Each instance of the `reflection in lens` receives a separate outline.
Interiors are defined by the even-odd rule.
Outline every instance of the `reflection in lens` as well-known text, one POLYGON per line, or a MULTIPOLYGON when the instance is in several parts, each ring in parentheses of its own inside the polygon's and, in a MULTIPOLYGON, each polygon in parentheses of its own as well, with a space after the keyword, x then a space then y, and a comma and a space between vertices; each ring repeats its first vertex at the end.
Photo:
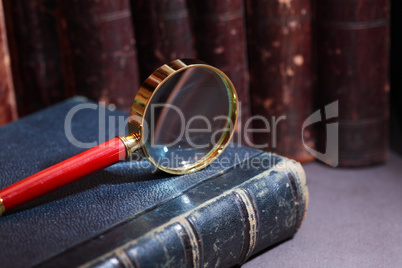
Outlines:
POLYGON ((230 132, 234 122, 230 122, 231 97, 227 83, 218 73, 209 68, 197 66, 185 69, 166 79, 152 97, 146 112, 144 119, 148 125, 150 135, 145 134, 145 148, 151 158, 157 165, 171 169, 182 169, 193 165, 205 159, 211 151, 215 150, 226 131, 230 132))

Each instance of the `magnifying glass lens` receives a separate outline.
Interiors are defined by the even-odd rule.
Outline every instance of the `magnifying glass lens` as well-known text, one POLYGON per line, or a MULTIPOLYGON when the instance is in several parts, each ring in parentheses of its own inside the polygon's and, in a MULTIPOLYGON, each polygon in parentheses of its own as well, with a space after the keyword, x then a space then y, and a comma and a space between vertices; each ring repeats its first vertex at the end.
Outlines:
POLYGON ((212 152, 219 150, 217 147, 221 146, 224 138, 230 135, 234 123, 229 116, 232 112, 234 101, 230 82, 213 69, 199 66, 194 66, 175 73, 161 84, 159 89, 154 93, 145 113, 144 118, 143 135, 145 150, 154 164, 165 169, 182 170, 193 166, 211 156, 212 152))

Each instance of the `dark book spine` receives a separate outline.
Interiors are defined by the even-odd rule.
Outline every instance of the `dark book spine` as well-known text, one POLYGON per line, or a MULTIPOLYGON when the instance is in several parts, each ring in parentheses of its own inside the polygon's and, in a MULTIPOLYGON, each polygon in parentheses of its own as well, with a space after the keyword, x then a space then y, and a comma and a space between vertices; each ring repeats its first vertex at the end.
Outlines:
POLYGON ((402 156, 402 143, 400 138, 402 135, 402 89, 402 77, 400 72, 402 69, 402 52, 400 48, 402 47, 402 39, 397 38, 397 37, 402 26, 402 16, 400 16, 400 10, 402 10, 402 1, 394 0, 390 3, 392 7, 391 12, 391 36, 390 40, 391 44, 390 70, 390 83, 391 81, 390 100, 390 146, 394 151, 399 152, 402 156))
POLYGON ((56 24, 56 0, 35 0, 31 1, 19 0, 4 0, 4 6, 10 46, 11 61, 19 115, 25 115, 57 102, 65 98, 64 79, 61 67, 61 57, 56 24))
MULTIPOLYGON (((371 1, 355 0, 345 1, 324 0, 316 1, 317 17, 317 32, 318 84, 321 107, 335 101, 339 101, 339 166, 360 166, 383 162, 387 159, 388 139, 388 93, 390 89, 388 76, 389 68, 389 18, 390 6, 388 0, 375 0, 371 1)), ((321 151, 325 151, 325 131, 321 131, 319 144, 321 151)))
POLYGON ((315 158, 305 149, 302 139, 303 134, 305 143, 309 148, 314 148, 314 138, 310 128, 302 132, 303 123, 312 112, 313 107, 312 100, 313 96, 312 49, 311 0, 285 1, 246 0, 249 61, 252 114, 263 116, 267 121, 257 119, 253 121, 255 128, 267 130, 254 133, 254 143, 260 147, 303 162, 310 161, 315 158))
POLYGON ((135 25, 141 78, 144 80, 155 70, 162 65, 173 60, 183 58, 195 58, 193 43, 193 37, 190 25, 190 21, 188 9, 185 0, 131 0, 131 4, 134 24, 135 25))
POLYGON ((229 76, 235 87, 241 104, 238 123, 235 135, 232 141, 251 146, 252 137, 251 133, 242 131, 244 126, 250 117, 250 102, 247 57, 244 2, 241 0, 208 0, 204 1, 189 1, 190 8, 196 43, 197 57, 206 62, 220 69, 229 76))
MULTIPOLYGON (((268 247, 292 237, 300 227, 306 212, 308 201, 308 194, 304 172, 300 164, 290 160, 285 160, 280 165, 259 174, 207 201, 162 225, 127 243, 83 266, 84 267, 173 267, 213 267, 222 266, 229 267, 242 263, 251 256, 268 247)), ((192 199, 187 196, 187 202, 192 203, 192 199)), ((152 216, 148 216, 146 220, 152 220, 152 216)))
POLYGON ((58 1, 60 8, 60 21, 59 28, 62 44, 65 76, 69 95, 80 94, 105 103, 114 103, 119 108, 129 112, 134 97, 139 85, 137 57, 129 0, 104 0, 100 1, 90 0, 83 1, 58 1))
POLYGON ((16 107, 12 77, 10 62, 10 56, 8 46, 6 30, 5 23, 4 13, 2 1, 0 1, 0 126, 9 122, 16 119, 17 117, 16 107))

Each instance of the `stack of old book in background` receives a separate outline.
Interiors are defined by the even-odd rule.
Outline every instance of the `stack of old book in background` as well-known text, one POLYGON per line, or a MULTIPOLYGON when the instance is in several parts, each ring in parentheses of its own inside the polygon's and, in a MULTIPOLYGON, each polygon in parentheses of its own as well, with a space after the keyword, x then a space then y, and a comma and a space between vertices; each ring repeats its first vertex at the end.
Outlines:
POLYGON ((84 95, 96 100, 113 103, 119 108, 128 111, 140 83, 158 66, 176 58, 198 58, 223 70, 234 81, 241 103, 241 115, 235 141, 250 146, 261 147, 303 162, 311 161, 317 158, 334 166, 358 166, 380 163, 386 160, 388 142, 389 42, 389 23, 390 3, 386 0, 283 0, 275 1, 253 0, 212 0, 196 1, 174 0, 104 0, 100 1, 14 0, 3 0, 0 9, 0 124, 4 124, 44 107, 74 95, 84 95), (261 129, 255 133, 243 131, 247 128, 261 129), (339 163, 337 149, 339 143, 339 163))

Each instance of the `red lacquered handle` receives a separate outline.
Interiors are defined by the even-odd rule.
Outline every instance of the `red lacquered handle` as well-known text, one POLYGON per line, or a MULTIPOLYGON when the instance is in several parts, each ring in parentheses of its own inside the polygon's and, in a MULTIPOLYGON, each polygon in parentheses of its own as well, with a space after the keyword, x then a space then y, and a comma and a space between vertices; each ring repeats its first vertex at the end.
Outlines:
POLYGON ((126 158, 126 149, 122 141, 117 137, 99 145, 61 162, 30 176, 0 191, 0 196, 3 201, 4 208, 7 210, 17 206, 72 182, 84 176, 118 162, 118 161, 126 158))

